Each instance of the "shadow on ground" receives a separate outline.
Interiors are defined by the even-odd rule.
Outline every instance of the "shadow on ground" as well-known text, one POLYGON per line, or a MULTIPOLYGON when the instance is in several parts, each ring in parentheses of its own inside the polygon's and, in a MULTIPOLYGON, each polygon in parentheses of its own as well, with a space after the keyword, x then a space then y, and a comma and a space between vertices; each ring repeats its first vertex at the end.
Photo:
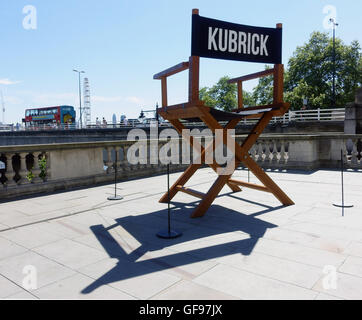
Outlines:
POLYGON ((264 208, 253 214, 246 214, 215 205, 210 208, 204 217, 191 220, 190 215, 198 202, 188 204, 172 202, 172 227, 181 231, 184 235, 175 239, 161 239, 155 236, 157 232, 167 228, 167 209, 142 215, 124 217, 117 219, 115 224, 106 228, 102 225, 91 226, 91 230, 110 257, 118 259, 117 264, 113 268, 82 290, 83 295, 89 293, 103 285, 135 277, 182 266, 215 258, 226 256, 232 253, 239 253, 243 255, 249 255, 258 241, 265 233, 267 229, 277 227, 276 225, 260 220, 256 216, 279 209, 283 206, 274 207, 258 204, 264 208), (180 252, 171 247, 168 255, 153 257, 151 252, 181 244, 185 244, 193 240, 203 240, 207 241, 206 237, 216 236, 225 234, 224 240, 215 245, 207 246, 180 252), (117 236, 117 241, 110 233, 115 227, 121 227, 141 244, 135 250, 127 244, 127 239, 117 236), (228 242, 227 236, 232 232, 239 231, 245 235, 242 239, 228 242), (151 254, 149 259, 147 253, 151 254))

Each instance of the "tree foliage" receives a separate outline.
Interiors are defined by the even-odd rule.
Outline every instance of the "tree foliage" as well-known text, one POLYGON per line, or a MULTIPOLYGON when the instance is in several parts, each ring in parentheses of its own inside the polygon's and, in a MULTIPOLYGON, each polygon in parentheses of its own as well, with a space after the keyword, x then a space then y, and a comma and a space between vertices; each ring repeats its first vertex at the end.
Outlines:
MULTIPOLYGON (((286 97, 295 109, 301 106, 303 97, 308 98, 308 105, 314 108, 323 108, 332 106, 332 84, 334 64, 333 61, 333 40, 329 38, 327 33, 314 32, 307 43, 302 46, 297 48, 293 55, 288 62, 288 68, 285 79, 285 87, 286 97)), ((354 41, 349 45, 345 45, 340 39, 336 38, 335 43, 336 106, 345 106, 346 103, 353 100, 355 89, 362 84, 361 53, 361 49, 358 42, 354 41)))
MULTIPOLYGON (((199 96, 201 100, 205 101, 205 105, 226 111, 230 111, 237 108, 237 85, 234 83, 231 84, 227 81, 231 79, 227 76, 224 76, 213 86, 211 88, 205 87, 201 88, 199 96)), ((243 100, 245 105, 253 104, 252 96, 249 92, 243 91, 243 100)))
MULTIPOLYGON (((333 42, 327 33, 315 32, 312 33, 308 42, 297 48, 288 62, 284 75, 284 100, 291 103, 291 109, 300 109, 303 104, 303 99, 308 99, 308 108, 325 108, 332 107, 332 83, 334 66, 333 59, 333 42)), ((335 44, 336 106, 341 107, 354 100, 355 89, 362 85, 362 57, 360 44, 355 40, 349 45, 344 44, 339 38, 335 38, 335 44)), ((200 91, 200 98, 205 101, 207 105, 228 111, 237 107, 237 99, 236 95, 237 89, 236 84, 227 84, 228 77, 222 77, 215 86, 208 88, 202 88, 200 91)), ((260 105, 272 103, 273 97, 273 76, 268 76, 259 79, 258 84, 251 93, 243 91, 244 105, 260 105)), ((265 66, 266 69, 271 67, 265 66)))

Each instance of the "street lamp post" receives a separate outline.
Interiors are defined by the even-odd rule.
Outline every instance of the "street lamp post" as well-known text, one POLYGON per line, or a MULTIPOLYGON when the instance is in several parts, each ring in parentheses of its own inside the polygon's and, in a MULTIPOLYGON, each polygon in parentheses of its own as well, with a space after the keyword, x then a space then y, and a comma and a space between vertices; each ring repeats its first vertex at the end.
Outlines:
POLYGON ((332 89, 332 107, 336 107, 336 101, 335 84, 336 70, 336 66, 335 61, 336 63, 335 50, 335 29, 337 25, 338 27, 338 23, 336 23, 334 18, 330 18, 330 20, 329 20, 333 25, 333 51, 332 56, 333 54, 333 70, 332 89))
POLYGON ((78 73, 79 79, 79 101, 80 117, 80 127, 82 130, 82 114, 81 97, 81 82, 80 75, 81 73, 85 73, 84 71, 80 71, 73 69, 73 71, 78 73))

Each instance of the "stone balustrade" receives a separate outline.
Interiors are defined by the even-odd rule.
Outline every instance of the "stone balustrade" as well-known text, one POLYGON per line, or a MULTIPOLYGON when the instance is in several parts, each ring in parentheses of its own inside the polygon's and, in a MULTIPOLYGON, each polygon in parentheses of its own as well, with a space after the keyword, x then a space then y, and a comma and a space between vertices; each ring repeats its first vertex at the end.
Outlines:
MULTIPOLYGON (((117 180, 124 180, 149 176, 166 172, 166 165, 155 161, 162 147, 168 142, 164 139, 160 139, 158 146, 150 153, 150 145, 157 140, 143 141, 144 145, 148 147, 147 162, 131 164, 128 160, 127 155, 129 148, 133 146, 136 141, 118 141, 50 144, 15 146, 0 146, 0 161, 5 162, 6 168, 0 170, 0 199, 7 199, 22 195, 63 190, 75 187, 92 185, 110 182, 114 180, 115 164, 117 168, 117 180)), ((253 159, 263 168, 313 170, 321 168, 340 168, 341 151, 342 149, 345 168, 362 169, 361 157, 362 153, 362 135, 335 134, 295 135, 274 135, 262 135, 249 152, 253 159)), ((179 171, 185 168, 188 164, 171 164, 171 171, 179 171)), ((178 139, 171 140, 179 152, 180 163, 182 156, 182 149, 178 139)), ((241 143, 245 136, 237 136, 236 140, 241 143)))

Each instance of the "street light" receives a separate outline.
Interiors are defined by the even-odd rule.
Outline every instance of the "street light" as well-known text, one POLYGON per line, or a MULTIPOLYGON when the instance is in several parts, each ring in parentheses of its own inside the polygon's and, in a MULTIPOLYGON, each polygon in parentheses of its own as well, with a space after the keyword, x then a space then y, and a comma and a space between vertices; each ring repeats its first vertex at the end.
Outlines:
POLYGON ((73 69, 73 71, 78 73, 79 79, 79 101, 80 117, 80 127, 82 130, 82 114, 81 97, 81 84, 80 75, 81 73, 85 73, 84 71, 80 71, 73 69))
POLYGON ((335 22, 335 20, 334 18, 330 18, 329 20, 333 25, 333 70, 332 95, 332 107, 335 107, 336 105, 335 86, 336 67, 335 62, 336 59, 335 54, 335 29, 339 24, 335 22))

